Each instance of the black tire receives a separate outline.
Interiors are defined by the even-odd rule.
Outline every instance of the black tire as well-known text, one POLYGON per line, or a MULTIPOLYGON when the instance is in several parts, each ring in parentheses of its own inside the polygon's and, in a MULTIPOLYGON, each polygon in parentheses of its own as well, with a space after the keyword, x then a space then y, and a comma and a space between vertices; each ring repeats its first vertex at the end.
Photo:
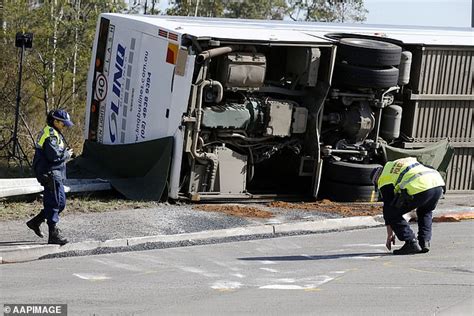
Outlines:
POLYGON ((324 181, 321 189, 324 193, 323 196, 328 199, 335 202, 374 202, 378 201, 378 195, 373 185, 361 185, 349 184, 328 180, 324 181))
POLYGON ((334 76, 334 83, 340 85, 352 87, 375 88, 388 88, 397 85, 398 81, 399 71, 396 67, 382 68, 370 68, 351 65, 343 63, 339 63, 335 65, 334 76))
POLYGON ((377 168, 382 166, 378 164, 362 164, 340 161, 328 161, 323 164, 324 174, 326 179, 337 182, 349 184, 364 185, 373 185, 370 179, 370 175, 373 169, 377 168))
POLYGON ((350 64, 364 66, 396 66, 400 64, 402 48, 400 46, 387 42, 374 40, 355 38, 344 38, 339 41, 337 53, 339 58, 346 61, 350 64))

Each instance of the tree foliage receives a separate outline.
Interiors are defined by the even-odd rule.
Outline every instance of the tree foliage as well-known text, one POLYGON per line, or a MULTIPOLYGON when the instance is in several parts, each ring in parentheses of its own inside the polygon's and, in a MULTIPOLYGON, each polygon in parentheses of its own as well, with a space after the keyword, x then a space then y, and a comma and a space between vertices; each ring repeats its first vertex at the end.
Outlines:
POLYGON ((18 77, 18 66, 20 49, 15 47, 15 33, 20 32, 33 32, 33 48, 24 50, 23 74, 21 92, 20 114, 22 119, 19 126, 19 139, 28 155, 32 153, 33 137, 42 127, 45 121, 45 115, 50 109, 65 108, 70 112, 76 122, 75 132, 69 134, 76 137, 70 140, 75 143, 81 143, 83 106, 85 102, 86 90, 85 84, 90 61, 91 44, 93 40, 97 18, 101 12, 121 12, 126 7, 122 1, 112 0, 45 0, 33 2, 28 0, 5 0, 3 11, 3 27, 0 37, 0 62, 3 74, 0 78, 0 148, 11 138, 13 128, 18 77))
POLYGON ((366 14, 369 12, 365 9, 363 0, 289 0, 288 2, 291 9, 287 12, 292 20, 306 21, 335 22, 362 22, 366 20, 366 14))
POLYGON ((167 10, 166 14, 171 15, 189 16, 220 17, 251 19, 264 19, 283 20, 286 16, 296 21, 345 22, 365 22, 367 11, 364 6, 363 0, 261 0, 259 1, 249 0, 177 0, 172 3, 172 7, 167 10))
POLYGON ((224 10, 224 2, 220 0, 176 0, 172 5, 165 13, 169 15, 188 16, 213 17, 222 17, 224 10))
POLYGON ((250 1, 242 0, 244 1, 229 1, 225 8, 225 12, 224 16, 230 18, 260 19, 279 20, 283 19, 288 8, 285 0, 272 0, 250 1))

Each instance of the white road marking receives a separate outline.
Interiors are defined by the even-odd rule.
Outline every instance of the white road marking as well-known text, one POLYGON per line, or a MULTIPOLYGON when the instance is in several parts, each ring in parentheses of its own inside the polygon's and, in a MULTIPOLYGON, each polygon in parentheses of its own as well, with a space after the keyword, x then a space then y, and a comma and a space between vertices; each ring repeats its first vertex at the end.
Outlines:
POLYGON ((275 280, 278 282, 289 283, 295 283, 295 279, 289 278, 283 278, 275 280))
POLYGON ((212 285, 211 286, 212 289, 221 290, 231 290, 240 288, 242 285, 242 283, 238 282, 230 281, 221 280, 217 281, 212 285))
POLYGON ((111 279, 112 278, 105 275, 99 274, 83 273, 81 274, 77 273, 73 273, 73 275, 81 279, 94 281, 111 279))
POLYGON ((262 264, 268 265, 275 264, 276 264, 276 262, 268 260, 261 260, 263 261, 258 261, 262 264))
POLYGON ((374 260, 382 257, 380 256, 366 256, 360 255, 362 256, 356 256, 348 258, 344 258, 347 259, 357 259, 370 260, 374 260))
POLYGON ((234 273, 236 274, 231 274, 234 276, 240 278, 244 278, 245 276, 239 273, 234 273))
POLYGON ((276 282, 293 283, 299 283, 304 285, 290 284, 272 284, 260 286, 259 285, 259 289, 267 289, 290 290, 308 290, 315 289, 324 284, 329 282, 335 278, 324 275, 320 275, 322 276, 317 276, 313 278, 295 279, 297 280, 289 279, 279 279, 275 280, 276 282), (288 282, 291 280, 292 282, 288 282))
POLYGON ((279 271, 275 269, 267 268, 259 268, 262 270, 274 273, 278 273, 279 271))

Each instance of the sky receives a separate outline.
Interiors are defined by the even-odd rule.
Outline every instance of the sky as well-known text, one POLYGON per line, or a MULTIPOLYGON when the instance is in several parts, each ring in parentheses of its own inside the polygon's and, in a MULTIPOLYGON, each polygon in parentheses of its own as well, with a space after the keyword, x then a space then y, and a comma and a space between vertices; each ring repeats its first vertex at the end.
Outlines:
MULTIPOLYGON (((474 0, 364 0, 365 7, 369 12, 366 23, 371 24, 411 25, 422 26, 426 26, 471 27, 471 7, 474 0)), ((166 8, 168 4, 168 0, 159 0, 160 10, 166 8)), ((152 1, 148 0, 149 4, 152 1)))
POLYGON ((471 10, 472 0, 365 0, 364 3, 366 8, 369 12, 366 23, 371 24, 415 25, 420 26, 437 26, 460 27, 471 27, 471 10))

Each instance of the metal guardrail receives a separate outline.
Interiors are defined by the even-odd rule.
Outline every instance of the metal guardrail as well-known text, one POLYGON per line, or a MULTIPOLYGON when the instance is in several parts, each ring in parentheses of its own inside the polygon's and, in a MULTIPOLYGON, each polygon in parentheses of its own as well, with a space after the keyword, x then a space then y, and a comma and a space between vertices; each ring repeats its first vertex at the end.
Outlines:
MULTIPOLYGON (((43 188, 35 178, 15 178, 11 179, 0 179, 0 198, 23 195, 38 193, 42 192, 43 188)), ((99 179, 66 179, 64 184, 66 193, 99 191, 109 190, 112 188, 110 184, 107 180, 99 179)))

